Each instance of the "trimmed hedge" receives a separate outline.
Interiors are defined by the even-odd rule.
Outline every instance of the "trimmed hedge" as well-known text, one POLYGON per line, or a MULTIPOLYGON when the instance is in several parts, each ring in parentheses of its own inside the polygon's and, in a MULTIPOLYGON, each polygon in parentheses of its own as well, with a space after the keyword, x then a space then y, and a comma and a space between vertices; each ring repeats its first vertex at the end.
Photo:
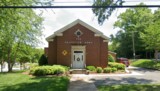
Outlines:
POLYGON ((117 63, 109 62, 108 65, 108 67, 115 68, 117 68, 117 70, 125 70, 125 65, 121 63, 117 63))
POLYGON ((64 74, 67 70, 68 72, 69 68, 65 66, 58 65, 54 65, 52 66, 40 66, 34 67, 30 69, 30 74, 38 76, 47 75, 51 75, 60 74, 64 74))
POLYGON ((110 67, 106 67, 108 68, 104 68, 103 71, 105 73, 111 73, 112 72, 110 67))
POLYGON ((95 66, 87 66, 86 68, 87 70, 95 72, 96 70, 95 66))
POLYGON ((97 67, 96 71, 98 72, 96 73, 102 73, 103 71, 104 70, 100 67, 97 67))
POLYGON ((113 73, 117 71, 117 68, 113 68, 107 67, 108 68, 104 68, 103 71, 105 73, 109 73, 113 72, 113 73))

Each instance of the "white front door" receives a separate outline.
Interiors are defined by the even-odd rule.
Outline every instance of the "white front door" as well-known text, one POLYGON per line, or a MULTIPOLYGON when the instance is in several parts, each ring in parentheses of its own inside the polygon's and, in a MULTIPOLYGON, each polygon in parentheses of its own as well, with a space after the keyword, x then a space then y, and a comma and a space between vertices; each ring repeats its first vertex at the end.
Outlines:
POLYGON ((84 51, 85 53, 84 49, 82 49, 76 48, 78 49, 73 49, 72 54, 72 68, 75 69, 83 69, 85 66, 85 60, 84 51))

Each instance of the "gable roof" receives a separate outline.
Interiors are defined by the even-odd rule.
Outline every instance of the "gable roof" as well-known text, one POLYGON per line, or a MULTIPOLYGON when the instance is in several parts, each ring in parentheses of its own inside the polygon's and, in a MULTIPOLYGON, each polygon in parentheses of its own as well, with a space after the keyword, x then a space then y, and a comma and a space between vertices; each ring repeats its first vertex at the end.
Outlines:
POLYGON ((76 20, 69 24, 58 30, 54 32, 55 33, 46 38, 47 41, 53 40, 54 37, 59 36, 63 36, 63 32, 77 24, 81 24, 83 26, 87 28, 96 34, 95 35, 95 36, 99 36, 103 38, 108 41, 109 39, 107 36, 103 35, 103 33, 95 28, 86 23, 79 19, 76 20))

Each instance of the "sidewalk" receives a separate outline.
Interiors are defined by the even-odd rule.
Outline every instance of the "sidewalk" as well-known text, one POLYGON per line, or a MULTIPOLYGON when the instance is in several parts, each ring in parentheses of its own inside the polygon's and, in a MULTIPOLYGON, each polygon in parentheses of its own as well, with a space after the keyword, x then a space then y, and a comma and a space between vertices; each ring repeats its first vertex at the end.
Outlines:
POLYGON ((73 74, 70 80, 70 84, 68 90, 69 91, 98 91, 96 87, 93 82, 89 81, 90 80, 86 77, 74 75, 73 74))

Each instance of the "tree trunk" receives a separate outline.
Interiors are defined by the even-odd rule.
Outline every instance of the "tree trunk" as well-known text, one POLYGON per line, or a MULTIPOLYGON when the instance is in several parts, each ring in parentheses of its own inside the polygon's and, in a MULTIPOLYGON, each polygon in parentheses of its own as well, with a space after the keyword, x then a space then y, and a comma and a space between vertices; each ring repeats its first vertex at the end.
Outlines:
POLYGON ((158 50, 155 50, 155 58, 157 62, 158 60, 158 50))
POLYGON ((20 61, 20 70, 22 70, 22 63, 20 61))
POLYGON ((9 48, 8 53, 8 72, 12 72, 11 59, 10 58, 11 50, 9 48))
POLYGON ((3 72, 3 64, 1 62, 1 72, 3 72))

